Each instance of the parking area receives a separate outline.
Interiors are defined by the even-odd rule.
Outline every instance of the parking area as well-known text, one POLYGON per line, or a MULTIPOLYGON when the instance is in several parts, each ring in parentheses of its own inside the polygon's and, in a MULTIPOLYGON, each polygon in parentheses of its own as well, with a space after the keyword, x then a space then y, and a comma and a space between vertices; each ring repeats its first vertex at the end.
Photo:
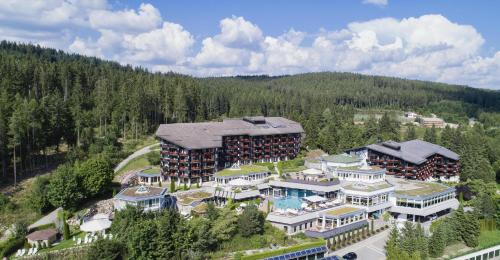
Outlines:
POLYGON ((386 259, 384 246, 390 232, 390 228, 374 236, 350 246, 344 248, 340 250, 332 252, 328 255, 336 255, 341 257, 346 254, 350 252, 355 252, 360 260, 366 260, 364 259, 373 260, 382 260, 386 259))

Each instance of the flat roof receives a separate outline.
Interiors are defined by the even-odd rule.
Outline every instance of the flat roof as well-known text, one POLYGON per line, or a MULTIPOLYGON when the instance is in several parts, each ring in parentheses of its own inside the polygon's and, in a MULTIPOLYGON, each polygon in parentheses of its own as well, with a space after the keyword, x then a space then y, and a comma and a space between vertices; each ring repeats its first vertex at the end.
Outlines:
POLYGON ((229 177, 236 176, 249 175, 253 173, 258 173, 269 172, 269 170, 266 166, 254 165, 240 165, 239 168, 227 168, 216 173, 215 172, 215 177, 229 177))
POLYGON ((213 193, 208 192, 203 190, 197 190, 199 191, 189 192, 188 192, 176 195, 177 198, 180 203, 186 205, 190 204, 195 201, 199 201, 208 198, 213 197, 213 193))
POLYGON ((416 139, 414 140, 403 142, 386 141, 381 143, 373 144, 366 146, 368 149, 393 156, 417 165, 421 164, 427 160, 431 155, 438 154, 445 157, 449 158, 453 160, 459 160, 459 155, 452 151, 448 149, 441 146, 424 141, 416 139))
POLYGON ((58 234, 58 231, 55 229, 50 228, 52 229, 48 229, 36 231, 26 236, 27 239, 34 241, 47 240, 54 236, 58 234))
POLYGON ((449 187, 445 185, 437 183, 420 181, 414 181, 398 179, 399 180, 394 180, 395 184, 395 196, 402 198, 413 198, 424 199, 430 197, 439 196, 437 195, 453 192, 456 190, 452 187, 449 187))
POLYGON ((360 162, 363 160, 359 157, 354 155, 342 154, 338 154, 336 155, 332 155, 321 157, 321 159, 328 162, 337 163, 355 163, 360 162))
POLYGON ((165 194, 167 190, 166 188, 155 187, 151 186, 144 186, 140 185, 142 186, 129 187, 122 190, 114 197, 117 199, 119 199, 131 201, 138 201, 146 199, 157 198, 163 197, 165 194))
POLYGON ((282 134, 303 133, 303 128, 299 123, 282 117, 245 117, 247 118, 229 119, 225 119, 221 122, 184 123, 166 124, 161 124, 156 132, 156 136, 160 138, 185 148, 190 149, 216 148, 222 146, 222 136, 245 135, 253 136, 282 134))
POLYGON ((372 183, 352 182, 345 182, 345 183, 341 185, 343 189, 358 191, 370 192, 384 189, 393 187, 394 186, 385 181, 381 181, 381 182, 372 183))
POLYGON ((352 213, 364 211, 365 210, 353 207, 345 206, 340 206, 340 207, 329 210, 324 213, 331 216, 339 217, 345 215, 351 214, 352 213))

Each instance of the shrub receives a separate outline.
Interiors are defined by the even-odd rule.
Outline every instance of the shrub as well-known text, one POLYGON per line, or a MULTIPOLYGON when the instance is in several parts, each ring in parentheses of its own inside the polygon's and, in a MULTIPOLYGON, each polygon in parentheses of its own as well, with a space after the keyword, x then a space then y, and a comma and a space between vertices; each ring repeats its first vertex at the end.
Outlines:
POLYGON ((11 238, 5 242, 1 245, 0 246, 0 257, 6 257, 12 254, 18 250, 19 249, 23 247, 25 239, 24 237, 20 237, 16 238, 14 237, 15 238, 11 238))
POLYGON ((152 151, 146 154, 146 158, 151 165, 159 165, 160 163, 160 155, 158 151, 152 151))

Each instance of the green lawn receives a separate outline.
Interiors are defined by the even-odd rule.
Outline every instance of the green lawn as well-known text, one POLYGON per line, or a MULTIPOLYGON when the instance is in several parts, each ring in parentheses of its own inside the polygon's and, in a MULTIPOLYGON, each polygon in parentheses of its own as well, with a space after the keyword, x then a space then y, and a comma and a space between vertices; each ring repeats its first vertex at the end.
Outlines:
POLYGON ((225 169, 216 173, 216 176, 224 177, 238 175, 244 175, 254 173, 264 172, 268 172, 269 171, 268 167, 257 165, 242 165, 241 164, 240 169, 225 169))
POLYGON ((76 241, 73 241, 73 237, 76 237, 76 239, 81 238, 83 239, 85 235, 85 232, 82 232, 80 231, 75 234, 69 239, 67 240, 63 240, 58 244, 49 248, 41 249, 39 252, 39 254, 50 252, 52 251, 64 249, 76 246, 76 241))
POLYGON ((393 186, 388 183, 385 182, 378 184, 366 184, 363 186, 357 186, 353 184, 351 184, 344 186, 345 189, 361 191, 365 191, 369 192, 373 191, 388 188, 393 186))
POLYGON ((267 251, 260 253, 255 254, 246 256, 242 256, 241 260, 253 260, 262 259, 289 253, 306 249, 325 245, 325 241, 323 240, 319 240, 312 242, 303 244, 299 244, 294 246, 289 247, 280 249, 267 251))
POLYGON ((177 197, 178 201, 182 204, 187 205, 193 202, 193 201, 200 200, 211 197, 212 195, 212 194, 207 192, 201 191, 197 191, 195 192, 191 192, 186 194, 178 195, 177 197))
POLYGON ((479 238, 479 247, 484 248, 500 244, 500 230, 495 230, 493 231, 485 231, 481 232, 481 234, 479 238))
POLYGON ((143 155, 132 160, 121 169, 118 171, 117 175, 119 175, 132 170, 138 170, 144 168, 148 166, 151 166, 145 155, 143 155))
POLYGON ((156 174, 160 172, 160 168, 156 167, 153 167, 153 168, 142 171, 142 173, 149 174, 156 174))
POLYGON ((408 182, 419 188, 408 187, 406 190, 404 186, 402 190, 401 188, 395 191, 397 194, 401 194, 411 196, 417 196, 428 195, 430 194, 439 192, 444 191, 450 187, 440 184, 436 183, 424 182, 408 182))

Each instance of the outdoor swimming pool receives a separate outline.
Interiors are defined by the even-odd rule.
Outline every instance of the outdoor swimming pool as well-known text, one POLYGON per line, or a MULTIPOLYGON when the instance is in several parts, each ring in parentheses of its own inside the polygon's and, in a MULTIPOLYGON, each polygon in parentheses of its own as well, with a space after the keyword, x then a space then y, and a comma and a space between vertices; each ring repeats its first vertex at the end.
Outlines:
POLYGON ((285 198, 275 198, 273 201, 276 208, 287 210, 285 209, 295 209, 297 210, 301 208, 302 201, 300 198, 296 197, 287 197, 285 198))

